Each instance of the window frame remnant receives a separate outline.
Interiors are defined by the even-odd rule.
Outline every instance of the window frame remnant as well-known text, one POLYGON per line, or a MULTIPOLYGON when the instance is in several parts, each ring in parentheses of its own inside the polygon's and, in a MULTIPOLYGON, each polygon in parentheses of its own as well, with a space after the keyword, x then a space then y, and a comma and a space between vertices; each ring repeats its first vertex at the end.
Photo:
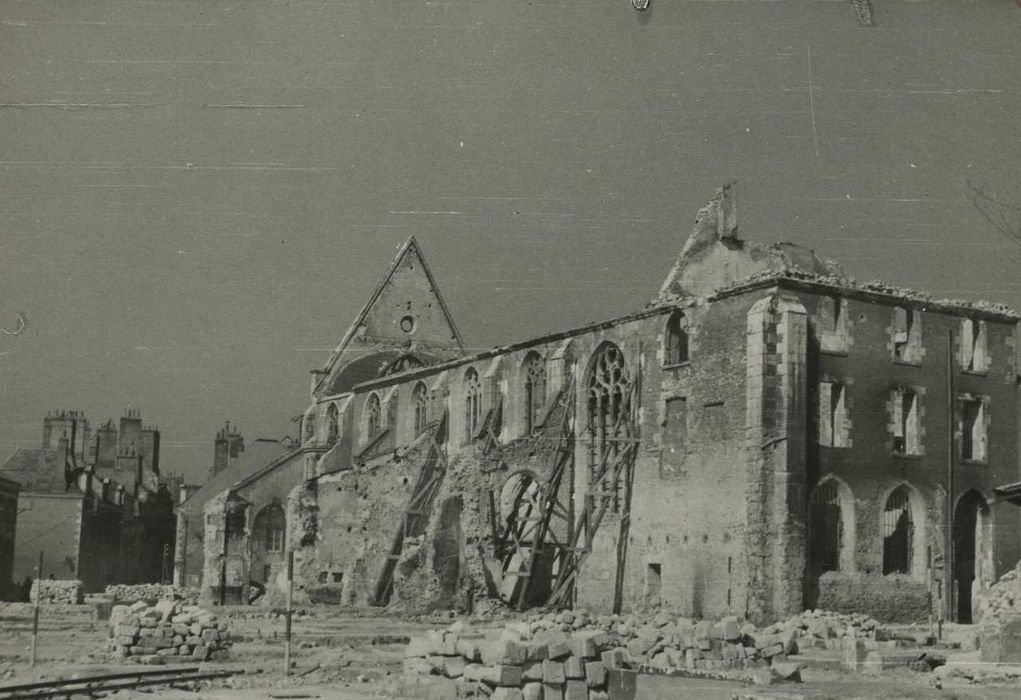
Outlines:
POLYGON ((960 341, 961 352, 960 357, 962 371, 983 374, 989 370, 989 359, 986 321, 969 317, 961 320, 960 341))
POLYGON ((897 363, 920 364, 921 334, 921 313, 916 309, 906 306, 896 306, 893 310, 893 318, 891 328, 893 358, 897 363))
POLYGON ((892 392, 893 450, 894 455, 909 456, 923 454, 921 436, 921 420, 920 393, 911 387, 899 387, 892 392))
POLYGON ((849 341, 847 299, 837 294, 827 294, 820 297, 818 305, 818 325, 816 329, 821 351, 831 353, 846 355, 848 351, 849 341))
POLYGON ((911 575, 913 567, 916 525, 913 518, 911 489, 905 484, 900 484, 888 495, 883 507, 880 534, 883 539, 883 575, 896 574, 911 575))
POLYGON ((284 552, 286 547, 286 514, 282 506, 278 503, 272 503, 261 510, 257 516, 254 528, 257 532, 257 536, 261 541, 263 550, 268 553, 279 554, 284 552))
POLYGON ((664 332, 664 366, 670 367, 682 365, 690 362, 690 339, 687 327, 687 317, 681 310, 675 310, 669 315, 664 332))
POLYGON ((481 420, 482 388, 477 370, 470 366, 465 372, 463 381, 464 391, 464 421, 466 442, 471 440, 477 432, 481 420))
POLYGON ((987 403, 983 397, 966 394, 959 397, 959 440, 961 460, 966 462, 985 463, 988 457, 987 415, 987 403))
MULTIPOLYGON (((586 430, 589 446, 589 474, 594 477, 604 461, 609 464, 621 452, 619 442, 629 438, 631 431, 630 419, 623 413, 630 410, 629 396, 632 380, 623 353, 619 347, 608 341, 600 345, 593 354, 586 380, 587 425, 586 430)), ((614 484, 602 483, 600 487, 604 493, 610 493, 610 511, 619 512, 621 504, 621 474, 614 484)))
POLYGON ((524 433, 528 435, 534 432, 540 425, 541 413, 546 404, 547 380, 545 362, 541 355, 535 351, 531 351, 525 356, 522 366, 524 380, 523 388, 524 433))
POLYGON ((824 379, 819 381, 819 421, 818 444, 827 447, 845 448, 850 446, 849 425, 849 417, 847 405, 847 383, 829 379, 824 379))
POLYGON ((414 436, 417 437, 423 433, 428 428, 428 390, 424 382, 419 381, 412 390, 412 403, 414 407, 414 420, 413 424, 414 436))

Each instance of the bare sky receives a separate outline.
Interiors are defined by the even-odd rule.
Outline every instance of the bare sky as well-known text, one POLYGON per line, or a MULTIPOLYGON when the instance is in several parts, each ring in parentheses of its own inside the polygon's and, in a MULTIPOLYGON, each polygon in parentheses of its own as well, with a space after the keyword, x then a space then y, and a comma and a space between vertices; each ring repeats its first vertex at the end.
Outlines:
POLYGON ((641 16, 624 0, 373 0, 272 2, 199 0, 0 1, 0 326, 14 327, 16 311, 25 312, 29 328, 19 337, 0 335, 0 453, 37 444, 47 409, 83 408, 95 424, 131 405, 163 430, 163 469, 201 476, 209 467, 213 435, 226 418, 238 423, 248 439, 295 434, 290 421, 308 402, 308 370, 323 363, 404 238, 416 234, 469 345, 480 348, 640 308, 656 292, 700 207, 719 183, 738 179, 740 231, 749 240, 795 240, 841 262, 850 275, 929 290, 938 297, 991 298, 1021 309, 1021 244, 990 225, 969 202, 968 182, 984 183, 1009 203, 1021 205, 1021 8, 1009 1, 876 2, 876 28, 858 27, 849 3, 825 0, 705 2, 658 0, 641 16))

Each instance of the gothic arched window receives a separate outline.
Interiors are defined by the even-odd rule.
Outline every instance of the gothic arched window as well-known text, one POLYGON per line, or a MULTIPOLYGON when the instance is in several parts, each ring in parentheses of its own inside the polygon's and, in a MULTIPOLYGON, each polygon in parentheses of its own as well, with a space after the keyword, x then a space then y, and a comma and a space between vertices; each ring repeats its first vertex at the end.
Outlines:
POLYGON ((915 524, 913 522, 911 510, 911 495, 909 487, 903 484, 893 491, 887 499, 882 516, 883 556, 883 575, 896 573, 911 574, 912 567, 915 524))
POLYGON ((382 425, 382 414, 380 400, 377 394, 371 393, 366 402, 366 434, 369 439, 373 438, 381 431, 382 425))
POLYGON ((845 520, 853 521, 853 514, 843 512, 844 507, 853 507, 853 498, 842 497, 841 490, 842 484, 833 479, 828 479, 816 486, 809 499, 808 556, 811 574, 820 575, 829 571, 839 571, 842 567, 842 560, 845 554, 845 540, 851 533, 845 532, 845 520))
POLYGON ((428 396, 427 389, 424 383, 419 382, 415 387, 412 394, 412 402, 414 406, 414 435, 417 436, 425 431, 428 423, 428 396))
MULTIPOLYGON (((586 382, 590 472, 594 475, 603 470, 604 465, 612 465, 622 446, 622 442, 630 437, 631 426, 630 405, 630 377, 621 350, 614 344, 607 342, 599 347, 593 357, 586 382)), ((603 492, 613 492, 612 509, 617 512, 620 506, 620 477, 613 483, 609 483, 609 477, 605 476, 602 484, 603 492)))
POLYGON ((526 356, 523 364, 524 386, 524 408, 526 434, 529 434, 535 430, 539 423, 541 413, 546 401, 546 372, 544 360, 538 353, 533 351, 526 356))
POLYGON ((326 412, 328 429, 328 444, 331 445, 335 443, 339 436, 339 411, 336 404, 331 403, 326 412))
POLYGON ((676 365, 689 361, 689 340, 686 326, 687 322, 683 312, 675 311, 670 316, 667 322, 664 343, 665 347, 664 360, 664 365, 676 365))
POLYGON ((481 417, 481 385, 477 371, 473 368, 469 368, 466 372, 464 378, 465 426, 466 440, 471 440, 478 428, 481 417))

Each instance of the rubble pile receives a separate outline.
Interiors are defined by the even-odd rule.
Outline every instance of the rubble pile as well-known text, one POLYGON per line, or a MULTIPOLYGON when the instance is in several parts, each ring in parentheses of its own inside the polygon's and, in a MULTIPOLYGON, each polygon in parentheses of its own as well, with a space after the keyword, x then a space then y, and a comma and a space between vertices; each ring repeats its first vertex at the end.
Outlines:
POLYGON ((118 656, 149 664, 180 663, 206 661, 219 652, 224 654, 231 644, 228 627, 213 614, 197 606, 184 604, 175 600, 162 600, 151 607, 141 600, 130 606, 119 605, 114 607, 110 619, 113 652, 118 656))
POLYGON ((33 582, 30 592, 30 601, 35 602, 39 596, 41 587, 41 603, 46 604, 60 604, 73 605, 80 604, 84 601, 83 584, 81 580, 44 580, 33 582))
POLYGON ((592 616, 584 611, 537 614, 505 625, 498 639, 490 639, 463 621, 410 640, 404 664, 405 673, 416 675, 438 675, 457 680, 466 694, 480 690, 497 698, 575 697, 596 700, 606 697, 606 671, 618 668, 637 668, 643 666, 701 676, 733 672, 761 683, 800 679, 800 666, 786 657, 808 647, 839 648, 844 636, 875 639, 883 634, 879 623, 868 616, 809 611, 762 629, 733 616, 714 622, 692 620, 663 612, 654 615, 592 616))
POLYGON ((978 613, 978 619, 984 622, 992 618, 999 618, 1021 616, 1021 561, 1016 568, 1007 572, 994 584, 987 589, 976 593, 978 613))
POLYGON ((195 601, 197 597, 189 591, 167 584, 122 584, 108 585, 105 590, 105 594, 113 599, 114 603, 133 603, 139 601, 144 601, 154 603, 159 600, 180 599, 195 601))

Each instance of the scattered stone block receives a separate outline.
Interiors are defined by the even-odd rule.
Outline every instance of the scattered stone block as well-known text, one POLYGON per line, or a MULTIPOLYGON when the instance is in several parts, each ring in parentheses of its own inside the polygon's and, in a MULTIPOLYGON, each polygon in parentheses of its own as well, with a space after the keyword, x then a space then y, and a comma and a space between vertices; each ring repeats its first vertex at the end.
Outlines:
POLYGON ((487 666, 481 667, 478 672, 480 680, 490 685, 501 687, 506 686, 520 686, 522 678, 522 668, 519 666, 505 665, 501 665, 487 666))
POLYGON ((625 668, 627 659, 627 651, 621 648, 615 648, 602 652, 601 656, 601 660, 607 670, 625 668))
POLYGON ((606 668, 602 661, 590 661, 585 664, 585 676, 587 685, 591 688, 605 685, 606 681, 606 668))
POLYGON ((544 700, 542 684, 538 682, 530 682, 525 684, 521 687, 523 700, 544 700))
POLYGON ((543 661, 543 682, 549 684, 561 684, 565 683, 567 679, 564 664, 557 661, 547 659, 543 661))
POLYGON ((588 689, 586 683, 582 680, 568 680, 564 692, 564 700, 588 700, 588 689))
POLYGON ((572 650, 569 642, 565 639, 556 639, 554 640, 550 640, 547 644, 547 658, 555 660, 569 656, 572 650))

